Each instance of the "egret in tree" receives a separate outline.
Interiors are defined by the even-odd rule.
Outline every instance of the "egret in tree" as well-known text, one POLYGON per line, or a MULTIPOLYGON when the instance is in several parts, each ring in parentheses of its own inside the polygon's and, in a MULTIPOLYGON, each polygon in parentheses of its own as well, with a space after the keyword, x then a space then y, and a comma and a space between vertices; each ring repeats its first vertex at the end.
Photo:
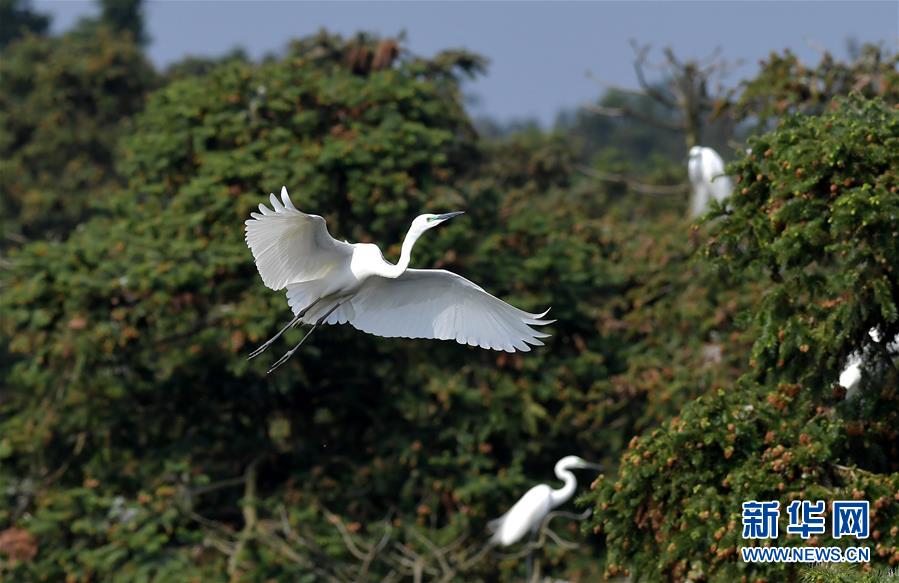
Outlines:
MULTIPOLYGON (((492 534, 491 543, 503 546, 509 546, 519 541, 528 533, 535 537, 544 519, 550 511, 571 499, 577 487, 577 481, 571 470, 578 469, 589 469, 600 470, 602 466, 588 462, 577 456, 571 455, 558 460, 554 468, 554 474, 564 483, 561 488, 555 489, 546 484, 538 484, 530 489, 502 516, 489 522, 488 529, 492 534)), ((530 577, 532 554, 528 553, 528 581, 530 577)))
POLYGON ((855 392, 857 385, 861 378, 861 367, 862 361, 861 356, 857 353, 852 353, 849 358, 846 366, 839 375, 838 383, 849 391, 855 392))
POLYGON ((349 324, 362 331, 380 336, 450 340, 487 349, 524 352, 543 344, 539 339, 549 336, 530 327, 553 323, 543 318, 549 310, 539 315, 522 311, 495 297, 465 278, 443 269, 408 269, 413 247, 423 232, 463 213, 423 214, 414 219, 403 242, 397 264, 387 262, 375 244, 340 242, 331 236, 322 217, 297 211, 284 186, 280 202, 274 194, 270 194, 271 210, 262 203, 246 222, 246 241, 254 256, 257 268, 265 285, 274 290, 286 289, 287 299, 295 317, 273 337, 249 355, 258 356, 289 328, 304 323, 313 325, 302 341, 271 366, 269 373, 288 360, 316 328, 323 324, 349 324))
POLYGON ((712 199, 722 202, 732 194, 733 186, 730 177, 725 174, 725 163, 715 150, 705 147, 695 146, 690 149, 688 165, 688 174, 692 187, 692 195, 690 213, 693 218, 697 217, 707 212, 712 199))
MULTIPOLYGON (((865 359, 860 352, 853 352, 849 357, 846 365, 840 374, 837 382, 847 390, 847 397, 850 398, 858 391, 862 373, 862 369, 865 365, 865 359)), ((891 342, 886 344, 885 349, 887 353, 891 357, 899 356, 899 334, 891 342)), ((879 343, 881 339, 881 336, 877 329, 872 328, 868 333, 873 341, 879 343)))

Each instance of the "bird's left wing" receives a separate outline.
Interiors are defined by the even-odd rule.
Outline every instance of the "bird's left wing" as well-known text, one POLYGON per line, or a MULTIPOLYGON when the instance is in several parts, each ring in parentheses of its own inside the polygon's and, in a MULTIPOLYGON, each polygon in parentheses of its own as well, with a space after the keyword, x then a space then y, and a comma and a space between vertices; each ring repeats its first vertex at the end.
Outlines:
POLYGON ((270 194, 271 210, 263 204, 259 205, 259 213, 251 213, 251 219, 246 221, 246 241, 254 256, 258 270, 266 286, 275 290, 283 289, 287 284, 311 281, 321 278, 344 262, 349 262, 352 254, 353 245, 333 239, 329 233, 323 217, 300 212, 291 201, 285 186, 281 192, 281 202, 274 194, 270 194))
POLYGON ((539 339, 549 336, 534 330, 531 326, 548 324, 554 321, 541 319, 546 314, 531 314, 516 308, 490 294, 469 280, 448 271, 432 269, 409 269, 396 279, 371 277, 349 301, 351 305, 330 316, 328 323, 348 323, 362 331, 385 337, 429 338, 433 339, 454 340, 462 344, 510 352, 531 350, 529 345, 539 346, 543 344, 539 339))

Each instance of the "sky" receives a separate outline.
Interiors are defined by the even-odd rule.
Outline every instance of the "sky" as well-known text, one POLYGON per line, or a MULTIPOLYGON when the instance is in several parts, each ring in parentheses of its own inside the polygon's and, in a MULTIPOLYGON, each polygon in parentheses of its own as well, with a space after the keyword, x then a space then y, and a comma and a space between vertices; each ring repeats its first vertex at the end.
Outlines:
MULTIPOLYGON (((469 108, 473 115, 491 117, 501 122, 536 118, 544 127, 552 124, 558 112, 595 100, 603 91, 602 82, 628 88, 636 87, 630 39, 653 45, 655 58, 661 57, 661 49, 669 45, 680 58, 703 58, 720 48, 723 59, 744 62, 726 80, 733 84, 757 71, 759 61, 773 50, 792 49, 805 62, 817 63, 821 46, 845 58, 848 40, 880 42, 895 50, 899 41, 899 1, 876 1, 568 1, 419 1, 317 2, 294 0, 159 0, 147 2, 146 13, 150 58, 161 67, 189 55, 216 56, 240 45, 254 58, 283 49, 290 39, 311 34, 322 28, 348 36, 362 29, 389 37, 405 31, 409 50, 426 57, 447 48, 466 48, 489 58, 488 74, 466 85, 466 93, 476 97, 469 108)), ((77 0, 35 0, 32 6, 54 16, 54 32, 65 30, 82 17, 96 14, 93 2, 77 0)))

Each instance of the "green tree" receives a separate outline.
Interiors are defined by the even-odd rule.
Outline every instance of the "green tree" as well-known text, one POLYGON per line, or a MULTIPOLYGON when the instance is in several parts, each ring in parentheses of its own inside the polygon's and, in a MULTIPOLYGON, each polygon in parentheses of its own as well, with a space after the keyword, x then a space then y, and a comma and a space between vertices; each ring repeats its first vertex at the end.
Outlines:
POLYGON ((770 128, 776 119, 792 113, 820 114, 833 106, 835 97, 855 92, 869 98, 879 97, 889 104, 899 103, 899 53, 892 52, 880 45, 866 44, 854 51, 854 60, 847 62, 838 60, 830 52, 824 52, 819 63, 813 67, 803 64, 793 52, 786 50, 782 53, 772 53, 762 64, 759 74, 733 91, 723 110, 729 110, 738 120, 753 120, 762 128, 770 128))
MULTIPOLYGON (((12 255, 13 268, 4 274, 3 325, 21 359, 9 373, 2 406, 4 503, 0 522, 25 526, 41 549, 34 562, 15 565, 14 577, 133 578, 230 572, 233 576, 252 568, 261 578, 268 568, 306 575, 311 558, 266 560, 281 547, 265 544, 268 525, 248 510, 241 522, 241 487, 260 496, 258 515, 277 517, 277 505, 289 504, 289 522, 317 527, 332 555, 339 538, 317 498, 359 520, 380 520, 397 497, 408 511, 411 497, 421 498, 423 485, 414 468, 419 454, 400 433, 386 434, 384 422, 427 416, 428 406, 403 409, 420 401, 389 363, 409 358, 421 392, 421 361, 410 344, 394 343, 385 358, 371 338, 337 328, 277 378, 247 365, 244 353, 285 315, 284 297, 264 291, 242 239, 242 221, 260 200, 260 186, 296 185, 298 203, 327 213, 333 231, 353 239, 398 242, 410 214, 446 205, 455 195, 432 192, 475 155, 466 119, 458 101, 451 58, 436 64, 410 58, 366 72, 355 72, 344 63, 293 50, 286 59, 261 66, 231 62, 202 79, 180 81, 155 94, 124 147, 120 171, 130 179, 126 191, 105 204, 110 215, 86 223, 64 243, 38 242, 12 255), (235 540, 229 558, 199 546, 204 536, 221 537, 234 524, 247 536, 235 540), (374 355, 348 363, 346 353, 374 355), (291 502, 302 483, 303 505, 291 502), (262 462, 258 475, 248 471, 258 457, 262 462), (359 487, 374 489, 359 499, 359 487)), ((448 228, 432 249, 446 249, 458 232, 448 228)), ((439 512, 439 490, 430 489, 424 501, 439 512)), ((420 257, 433 262, 438 250, 420 257)))
POLYGON ((220 57, 206 57, 188 56, 171 64, 165 69, 164 73, 168 81, 180 80, 190 77, 201 77, 208 74, 217 67, 225 63, 234 62, 247 62, 250 60, 244 49, 240 48, 235 48, 220 57))
MULTIPOLYGON (((871 500, 872 557, 878 564, 898 564, 899 480, 896 434, 899 425, 896 354, 889 354, 885 343, 899 332, 899 282, 894 268, 899 262, 895 217, 899 214, 899 113, 880 101, 842 100, 832 112, 819 117, 792 115, 775 131, 751 141, 753 154, 734 165, 739 187, 727 210, 719 209, 707 247, 708 261, 737 282, 753 269, 765 270, 769 285, 748 320, 757 332, 749 368, 735 383, 700 397, 665 425, 631 442, 616 478, 600 481, 596 493, 587 497, 596 508, 593 526, 604 531, 609 549, 609 575, 628 571, 639 579, 703 579, 727 581, 764 575, 779 578, 796 572, 786 565, 750 565, 739 560, 741 502, 748 500, 809 500, 862 499, 871 500), (849 397, 834 380, 851 351, 866 353, 868 371, 861 394, 849 397), (867 333, 873 328, 882 333, 879 343, 867 333)), ((777 544, 802 544, 784 535, 777 544)))
MULTIPOLYGON (((441 53, 430 61, 408 54, 389 39, 321 35, 296 42, 285 58, 260 65, 236 61, 173 84, 154 94, 122 148, 120 171, 130 184, 103 205, 107 214, 82 225, 65 243, 34 242, 13 255, 0 298, 6 331, 19 361, 7 376, 9 396, 0 409, 4 462, 0 476, 8 503, 0 525, 21 539, 31 535, 39 554, 14 566, 16 576, 126 578, 194 575, 208 580, 354 576, 412 572, 395 558, 396 545, 420 559, 431 576, 448 568, 465 580, 515 579, 524 570, 521 562, 497 551, 479 555, 486 521, 499 514, 536 480, 548 480, 553 462, 570 452, 613 463, 634 432, 653 426, 688 400, 738 376, 742 352, 718 346, 724 339, 735 342, 733 314, 746 299, 707 270, 683 266, 695 246, 686 223, 672 214, 636 221, 603 186, 577 178, 574 152, 563 135, 524 134, 478 143, 463 110, 458 77, 478 70, 481 60, 464 52, 441 53), (243 241, 242 222, 267 191, 289 184, 300 207, 325 214, 335 236, 382 243, 387 257, 395 257, 409 220, 421 211, 466 209, 466 218, 437 230, 415 251, 414 264, 452 268, 526 310, 553 306, 554 324, 548 346, 523 356, 475 350, 450 343, 377 339, 340 326, 326 330, 276 376, 264 376, 265 365, 244 357, 288 315, 283 297, 262 287, 243 241), (346 541, 375 550, 386 535, 391 545, 362 561, 346 541), (657 330, 687 335, 680 345, 657 330)), ((542 558, 557 573, 596 578, 595 547, 584 545, 576 552, 550 546, 542 558)), ((561 526, 576 537, 576 522, 561 526)))
POLYGON ((30 33, 43 36, 48 30, 50 23, 50 16, 32 11, 30 0, 0 0, 0 50, 17 39, 30 33))
POLYGON ((69 34, 52 38, 29 37, 4 48, 0 60, 0 133, 0 208, 5 235, 3 245, 10 244, 8 238, 49 239, 64 237, 76 225, 97 209, 123 183, 114 168, 116 145, 129 126, 129 119, 143 107, 147 92, 158 84, 156 74, 139 48, 134 43, 102 27, 92 35, 69 34))
POLYGON ((150 41, 146 31, 143 11, 144 5, 143 0, 99 0, 100 8, 100 22, 116 31, 126 31, 131 34, 134 41, 141 45, 145 45, 150 41))

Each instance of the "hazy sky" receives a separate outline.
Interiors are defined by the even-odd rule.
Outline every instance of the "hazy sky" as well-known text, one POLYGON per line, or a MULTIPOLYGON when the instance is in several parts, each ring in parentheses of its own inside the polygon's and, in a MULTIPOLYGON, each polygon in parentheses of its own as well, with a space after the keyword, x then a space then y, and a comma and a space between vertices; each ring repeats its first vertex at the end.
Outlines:
MULTIPOLYGON (((629 39, 652 43, 655 48, 670 46, 683 58, 707 56, 718 46, 725 58, 746 62, 730 77, 733 82, 756 71, 759 60, 774 50, 790 48, 808 62, 817 62, 816 44, 845 56, 847 40, 883 42, 895 50, 899 37, 899 2, 892 0, 868 2, 696 1, 585 2, 541 1, 348 2, 168 0, 148 2, 146 15, 151 44, 148 51, 155 62, 162 66, 189 54, 214 56, 240 45, 253 57, 282 49, 290 38, 307 35, 323 27, 347 35, 363 29, 389 36, 406 30, 410 50, 428 56, 442 49, 463 47, 481 53, 490 59, 489 73, 466 88, 480 100, 471 110, 503 120, 534 117, 546 124, 553 121, 558 110, 596 99, 602 88, 586 76, 587 71, 614 84, 635 86, 629 39)), ((34 7, 54 15, 54 31, 65 30, 82 16, 95 14, 93 3, 79 0, 37 0, 34 7)))

